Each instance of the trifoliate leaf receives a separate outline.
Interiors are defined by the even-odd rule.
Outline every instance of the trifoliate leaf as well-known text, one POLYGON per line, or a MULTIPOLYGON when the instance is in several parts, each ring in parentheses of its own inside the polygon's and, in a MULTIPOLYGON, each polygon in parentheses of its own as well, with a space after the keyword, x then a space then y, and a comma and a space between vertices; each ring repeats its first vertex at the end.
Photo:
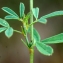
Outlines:
POLYGON ((53 50, 52 47, 40 42, 36 42, 36 46, 38 51, 42 54, 49 56, 53 54, 53 50))

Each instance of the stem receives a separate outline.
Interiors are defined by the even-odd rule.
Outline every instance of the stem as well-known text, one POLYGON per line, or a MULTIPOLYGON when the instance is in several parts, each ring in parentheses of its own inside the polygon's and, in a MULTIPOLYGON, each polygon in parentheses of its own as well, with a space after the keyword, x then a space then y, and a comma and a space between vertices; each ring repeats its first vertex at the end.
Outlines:
POLYGON ((21 34, 23 33, 17 30, 13 30, 16 32, 21 34))
POLYGON ((29 44, 29 42, 26 29, 25 23, 23 23, 24 33, 25 31, 25 37, 27 45, 29 44))
POLYGON ((29 46, 25 43, 25 40, 24 42, 22 38, 21 40, 27 47, 29 46))
MULTIPOLYGON (((30 9, 31 15, 30 20, 30 24, 33 23, 33 12, 32 14, 33 4, 33 0, 30 0, 30 9)), ((33 24, 31 26, 31 34, 30 32, 31 36, 31 41, 33 41, 33 24)))
POLYGON ((25 38, 28 46, 29 43, 29 39, 28 41, 27 32, 25 38))
POLYGON ((29 24, 30 27, 31 25, 36 23, 38 21, 34 21, 33 23, 29 24))
POLYGON ((30 49, 30 63, 34 63, 33 62, 34 50, 32 49, 30 49))
MULTIPOLYGON (((33 15, 32 11, 33 7, 33 0, 30 0, 30 10, 31 14, 30 19, 30 24, 32 24, 31 27, 31 33, 30 31, 31 38, 31 42, 35 42, 33 40, 33 23, 32 25, 33 21, 33 15)), ((29 52, 30 50, 30 63, 34 63, 33 62, 34 51, 33 47, 31 48, 30 48, 29 52)))

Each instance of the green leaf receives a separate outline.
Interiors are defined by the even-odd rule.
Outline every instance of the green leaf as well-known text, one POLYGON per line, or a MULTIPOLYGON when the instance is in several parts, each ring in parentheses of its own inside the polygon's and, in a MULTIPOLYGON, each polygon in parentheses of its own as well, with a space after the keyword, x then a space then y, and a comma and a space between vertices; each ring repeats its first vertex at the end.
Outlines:
POLYGON ((39 8, 37 7, 35 8, 33 8, 32 11, 35 18, 37 19, 39 14, 39 8))
POLYGON ((59 43, 63 43, 63 33, 60 33, 60 34, 47 38, 41 41, 42 43, 49 44, 59 43))
POLYGON ((36 42, 36 46, 39 52, 42 54, 49 56, 53 54, 53 50, 52 47, 40 42, 36 42))
POLYGON ((7 29, 6 27, 0 27, 0 33, 7 29))
POLYGON ((19 18, 19 17, 14 11, 7 7, 2 7, 2 10, 6 12, 11 15, 15 16, 19 18))
POLYGON ((9 38, 13 35, 13 29, 14 28, 10 27, 5 31, 5 35, 9 38))
POLYGON ((20 17, 22 18, 24 15, 25 7, 23 3, 20 3, 20 17))
POLYGON ((33 31, 34 40, 37 42, 41 41, 40 40, 40 36, 37 30, 34 28, 33 31))
POLYGON ((12 15, 9 15, 5 16, 5 19, 20 19, 17 17, 12 15))
MULTIPOLYGON (((33 34, 34 40, 35 42, 39 42, 40 40, 40 36, 37 30, 34 28, 33 30, 33 34)), ((31 28, 29 28, 28 30, 29 34, 31 32, 31 28)))
POLYGON ((28 18, 29 19, 31 14, 30 13, 30 12, 25 16, 24 21, 27 22, 28 22, 28 18))
POLYGON ((0 19, 0 25, 4 26, 5 27, 9 27, 9 26, 8 22, 1 18, 0 19))
POLYGON ((41 17, 42 18, 38 19, 38 22, 45 24, 47 23, 47 20, 41 17))
POLYGON ((41 17, 45 18, 48 18, 56 16, 63 15, 63 11, 56 11, 54 12, 53 12, 44 16, 41 17))

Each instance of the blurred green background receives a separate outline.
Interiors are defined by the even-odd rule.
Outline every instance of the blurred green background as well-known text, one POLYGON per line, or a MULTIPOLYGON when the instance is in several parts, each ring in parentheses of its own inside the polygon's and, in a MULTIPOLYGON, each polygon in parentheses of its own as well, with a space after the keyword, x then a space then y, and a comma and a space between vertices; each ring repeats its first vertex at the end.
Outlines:
MULTIPOLYGON (((28 50, 21 41, 21 36, 23 39, 23 36, 17 33, 13 33, 15 34, 9 39, 5 36, 4 32, 0 34, 0 63, 29 63, 29 52, 28 50)), ((37 22, 34 26, 38 31, 40 33, 41 39, 43 39, 49 37, 53 35, 58 34, 63 32, 63 16, 58 16, 56 17, 50 18, 48 19, 48 23, 46 25, 38 23, 37 22)), ((54 51, 53 55, 49 57, 47 56, 45 56, 39 53, 35 47, 34 59, 34 63, 63 63, 63 44, 52 44, 54 45, 50 45, 53 47, 54 51)), ((39 17, 52 12, 54 11, 63 10, 63 0, 34 0, 34 7, 39 7, 40 9, 40 13, 39 17)), ((20 2, 23 2, 25 4, 26 8, 25 14, 26 12, 26 15, 28 11, 29 13, 29 0, 0 0, 0 17, 3 18, 8 14, 1 10, 2 7, 8 7, 12 9, 19 15, 19 6, 20 2)), ((14 29, 21 30, 20 27, 22 24, 19 22, 15 20, 7 20, 8 23, 9 21, 9 23, 14 29)))

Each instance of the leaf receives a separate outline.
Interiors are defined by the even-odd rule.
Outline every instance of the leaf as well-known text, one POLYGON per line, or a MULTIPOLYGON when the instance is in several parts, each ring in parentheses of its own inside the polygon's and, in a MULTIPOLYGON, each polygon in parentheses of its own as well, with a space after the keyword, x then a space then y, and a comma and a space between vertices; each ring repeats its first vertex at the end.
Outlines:
POLYGON ((9 15, 5 16, 5 19, 20 19, 17 17, 12 15, 9 15))
MULTIPOLYGON (((40 36, 37 30, 34 28, 33 30, 33 34, 34 40, 35 42, 39 42, 40 40, 40 36)), ((31 28, 30 29, 29 27, 28 32, 31 33, 31 28)))
POLYGON ((56 11, 54 12, 53 12, 44 16, 41 17, 45 18, 48 18, 56 16, 63 15, 63 11, 56 11))
POLYGON ((8 28, 2 27, 0 27, 0 33, 7 29, 8 28))
POLYGON ((33 31, 34 40, 37 42, 40 41, 40 36, 37 30, 34 28, 33 31))
POLYGON ((37 19, 39 14, 39 8, 37 7, 35 8, 33 8, 32 11, 35 18, 37 19))
POLYGON ((5 27, 9 27, 9 26, 8 22, 1 18, 0 19, 0 25, 4 26, 5 27))
POLYGON ((41 41, 42 43, 49 44, 59 43, 63 43, 63 33, 60 33, 60 34, 47 38, 41 41))
POLYGON ((23 3, 20 3, 20 17, 22 18, 24 15, 25 7, 23 3))
POLYGON ((45 24, 47 23, 47 20, 41 17, 42 18, 38 19, 38 22, 45 24))
POLYGON ((9 38, 13 35, 13 29, 14 28, 10 27, 5 31, 5 35, 9 38))
POLYGON ((29 12, 24 19, 25 22, 28 22, 28 18, 29 19, 31 14, 29 13, 31 12, 29 12))
POLYGON ((27 21, 30 17, 30 11, 26 16, 27 21))
POLYGON ((36 42, 36 46, 39 52, 42 54, 49 56, 53 54, 53 50, 52 47, 40 42, 36 42))
POLYGON ((14 11, 7 7, 2 7, 2 10, 6 12, 11 15, 16 16, 18 19, 19 17, 14 11))

